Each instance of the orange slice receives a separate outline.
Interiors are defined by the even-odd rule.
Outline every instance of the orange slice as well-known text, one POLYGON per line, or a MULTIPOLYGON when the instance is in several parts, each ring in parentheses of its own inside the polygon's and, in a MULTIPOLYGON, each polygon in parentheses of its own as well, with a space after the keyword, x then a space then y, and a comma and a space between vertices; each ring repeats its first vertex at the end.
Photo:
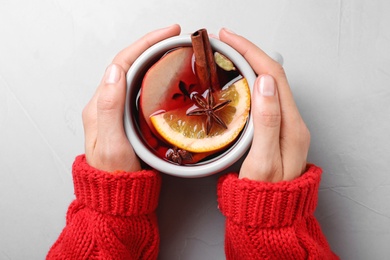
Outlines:
POLYGON ((214 100, 232 100, 227 106, 215 113, 225 122, 227 129, 215 123, 213 125, 209 134, 206 134, 206 116, 187 116, 186 114, 188 107, 180 108, 155 115, 152 115, 150 119, 155 129, 161 137, 174 146, 194 153, 217 151, 227 146, 234 141, 246 124, 250 108, 250 92, 248 84, 245 78, 243 78, 228 86, 219 91, 214 93, 214 100))

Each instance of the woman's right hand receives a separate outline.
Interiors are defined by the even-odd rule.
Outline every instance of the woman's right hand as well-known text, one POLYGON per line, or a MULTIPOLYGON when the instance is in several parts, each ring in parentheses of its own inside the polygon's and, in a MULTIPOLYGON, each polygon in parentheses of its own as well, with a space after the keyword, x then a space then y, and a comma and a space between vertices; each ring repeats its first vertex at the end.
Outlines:
POLYGON ((276 182, 284 180, 291 180, 299 176, 306 170, 307 158, 310 142, 310 133, 301 116, 296 105, 283 68, 280 64, 272 59, 259 48, 248 40, 226 29, 222 29, 219 34, 220 40, 226 43, 241 53, 250 64, 258 76, 253 87, 251 112, 254 126, 254 135, 251 148, 241 167, 240 171, 239 178, 247 178, 252 180, 263 181, 276 182))

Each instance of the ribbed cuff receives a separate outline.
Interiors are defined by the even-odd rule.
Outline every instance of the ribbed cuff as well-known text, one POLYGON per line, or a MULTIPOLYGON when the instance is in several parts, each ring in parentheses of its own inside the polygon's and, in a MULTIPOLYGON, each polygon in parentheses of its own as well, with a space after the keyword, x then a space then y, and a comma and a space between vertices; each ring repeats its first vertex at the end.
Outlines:
POLYGON ((133 216, 147 214, 152 212, 156 209, 158 202, 161 184, 161 177, 157 172, 150 170, 145 170, 137 172, 120 173, 112 174, 93 168, 87 163, 84 155, 79 155, 75 160, 73 167, 73 177, 75 193, 77 200, 92 209, 107 214, 125 216, 133 216))
POLYGON ((314 165, 310 165, 305 173, 298 178, 292 181, 286 181, 275 183, 261 182, 244 179, 238 179, 238 174, 230 174, 220 177, 218 184, 218 201, 220 210, 229 220, 241 225, 269 228, 290 226, 295 222, 313 213, 317 205, 318 197, 318 191, 322 170, 314 165))

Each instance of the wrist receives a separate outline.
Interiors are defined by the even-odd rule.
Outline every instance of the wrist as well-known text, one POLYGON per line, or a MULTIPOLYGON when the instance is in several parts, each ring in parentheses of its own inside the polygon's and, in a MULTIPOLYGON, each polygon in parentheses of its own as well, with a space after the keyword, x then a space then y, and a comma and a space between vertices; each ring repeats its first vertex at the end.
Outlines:
MULTIPOLYGON (((272 182, 273 183, 277 182, 282 181, 283 174, 282 172, 282 168, 277 166, 278 164, 263 163, 259 163, 259 162, 254 160, 253 161, 249 154, 243 163, 240 169, 239 175, 239 179, 246 179, 254 181, 272 182)), ((270 159, 265 161, 271 161, 270 159)))

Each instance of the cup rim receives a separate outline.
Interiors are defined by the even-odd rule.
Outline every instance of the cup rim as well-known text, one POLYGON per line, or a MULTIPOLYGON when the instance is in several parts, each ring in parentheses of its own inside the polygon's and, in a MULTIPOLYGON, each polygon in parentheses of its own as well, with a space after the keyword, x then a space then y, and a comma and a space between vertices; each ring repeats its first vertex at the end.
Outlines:
MULTIPOLYGON (((229 167, 239 160, 246 152, 249 148, 253 137, 253 129, 252 116, 250 111, 248 121, 237 141, 229 148, 217 157, 205 162, 192 165, 177 165, 164 160, 155 155, 144 143, 138 135, 138 130, 136 124, 129 118, 137 112, 130 103, 130 97, 136 82, 132 80, 137 77, 141 70, 145 70, 149 66, 145 65, 153 59, 160 57, 169 50, 179 47, 192 46, 190 35, 180 35, 166 39, 155 44, 150 47, 137 58, 131 66, 126 75, 126 99, 124 111, 124 124, 125 132, 135 152, 140 159, 148 165, 156 170, 164 173, 170 175, 187 178, 205 177, 222 171, 229 167)), ((214 38, 210 38, 210 43, 213 49, 227 56, 235 65, 246 79, 248 83, 251 94, 256 77, 252 68, 242 55, 230 46, 223 42, 214 38)))

